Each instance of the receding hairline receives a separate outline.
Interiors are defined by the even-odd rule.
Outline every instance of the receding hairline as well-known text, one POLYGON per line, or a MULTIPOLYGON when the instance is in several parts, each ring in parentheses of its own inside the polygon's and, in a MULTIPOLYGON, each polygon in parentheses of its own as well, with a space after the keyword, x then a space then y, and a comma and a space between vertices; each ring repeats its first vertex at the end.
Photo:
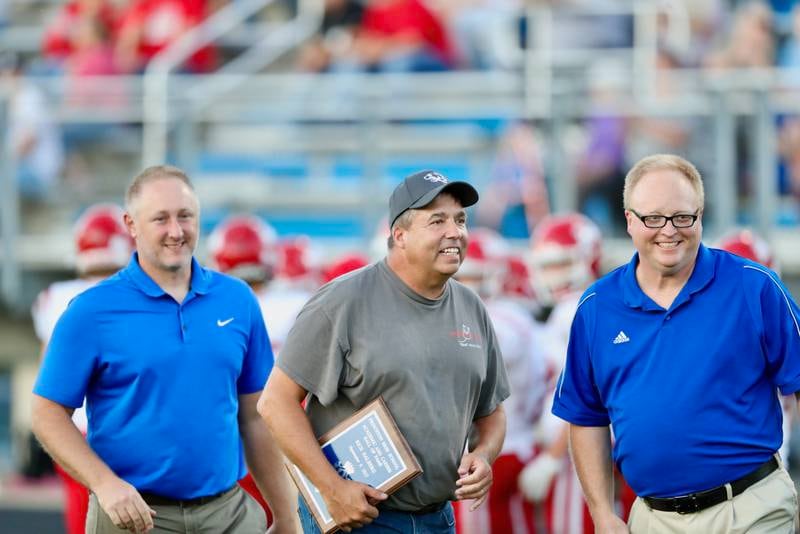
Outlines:
POLYGON ((183 183, 194 193, 194 187, 188 175, 181 169, 177 167, 168 165, 158 165, 148 167, 133 178, 126 191, 125 198, 125 209, 130 213, 132 206, 141 194, 142 188, 147 184, 158 180, 169 179, 176 179, 183 183))
POLYGON ((654 171, 675 171, 684 177, 695 191, 699 204, 699 209, 704 209, 704 187, 701 174, 691 162, 679 156, 671 154, 655 154, 641 159, 630 169, 625 178, 623 192, 623 205, 626 210, 631 209, 630 202, 633 191, 644 176, 654 171))

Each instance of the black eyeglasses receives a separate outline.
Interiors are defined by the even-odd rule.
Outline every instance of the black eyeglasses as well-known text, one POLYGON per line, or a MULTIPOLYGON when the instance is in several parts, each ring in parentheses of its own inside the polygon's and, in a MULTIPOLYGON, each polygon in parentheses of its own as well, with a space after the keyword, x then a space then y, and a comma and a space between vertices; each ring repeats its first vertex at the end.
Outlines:
POLYGON ((676 214, 672 216, 656 215, 641 215, 629 208, 629 211, 642 221, 647 228, 663 228, 670 220, 675 228, 685 228, 692 227, 699 216, 699 212, 692 214, 676 214))

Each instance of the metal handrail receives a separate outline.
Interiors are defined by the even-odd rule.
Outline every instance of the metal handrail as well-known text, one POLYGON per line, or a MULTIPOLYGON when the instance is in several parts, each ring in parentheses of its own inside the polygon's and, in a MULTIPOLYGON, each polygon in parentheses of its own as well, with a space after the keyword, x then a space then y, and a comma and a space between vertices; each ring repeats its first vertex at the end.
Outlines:
MULTIPOLYGON (((231 3, 185 34, 156 56, 146 68, 143 82, 144 90, 144 103, 143 146, 142 161, 144 166, 163 162, 166 158, 169 117, 168 112, 169 94, 169 80, 171 72, 190 57, 196 51, 212 42, 239 25, 275 0, 241 0, 231 3)), ((282 47, 274 47, 281 52, 269 55, 266 61, 254 61, 250 58, 266 43, 275 39, 269 36, 240 56, 240 60, 233 60, 234 66, 220 70, 225 73, 234 67, 241 74, 252 74, 265 67, 300 41, 285 34, 299 26, 305 29, 303 39, 317 30, 322 17, 322 5, 320 0, 300 0, 296 17, 284 25, 280 37, 286 38, 282 47), (316 20, 316 26, 311 27, 316 20)), ((225 91, 207 91, 207 94, 220 94, 225 91)))

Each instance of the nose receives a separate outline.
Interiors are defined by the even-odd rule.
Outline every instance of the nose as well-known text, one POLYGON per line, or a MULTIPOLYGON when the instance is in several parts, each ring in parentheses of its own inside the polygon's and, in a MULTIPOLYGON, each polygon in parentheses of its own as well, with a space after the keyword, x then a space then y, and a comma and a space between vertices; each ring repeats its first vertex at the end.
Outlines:
POLYGON ((448 219, 446 226, 446 237, 456 239, 462 237, 465 232, 463 227, 456 223, 454 219, 448 219))
POLYGON ((672 236, 673 235, 677 234, 679 230, 675 227, 672 220, 669 220, 665 226, 660 229, 660 233, 672 236))
POLYGON ((182 227, 176 218, 170 218, 167 230, 170 237, 177 239, 183 236, 183 229, 182 227))

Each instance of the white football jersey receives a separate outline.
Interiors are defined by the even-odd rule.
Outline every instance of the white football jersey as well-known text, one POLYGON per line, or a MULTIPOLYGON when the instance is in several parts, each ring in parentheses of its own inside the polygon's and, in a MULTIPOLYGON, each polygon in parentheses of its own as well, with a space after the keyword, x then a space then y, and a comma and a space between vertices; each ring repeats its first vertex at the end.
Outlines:
POLYGON ((550 445, 561 433, 564 423, 561 419, 551 413, 552 404, 555 387, 559 376, 566 362, 567 350, 572 322, 582 293, 575 292, 565 297, 557 303, 546 321, 541 325, 544 351, 547 364, 547 374, 549 379, 548 388, 544 404, 543 415, 538 423, 536 433, 537 441, 544 446, 550 445))
POLYGON ((67 307, 70 301, 79 294, 96 284, 101 278, 92 278, 82 279, 78 279, 55 282, 38 294, 31 311, 36 335, 42 344, 46 344, 49 340, 55 327, 56 322, 67 307))
POLYGON ((507 421, 507 429, 502 454, 515 454, 524 460, 531 456, 533 449, 534 435, 533 428, 542 412, 544 397, 547 391, 546 370, 546 363, 542 348, 541 329, 527 312, 517 303, 504 299, 491 299, 486 302, 487 311, 495 329, 510 383, 511 395, 504 403, 507 421))
POLYGON ((311 296, 311 294, 302 290, 283 286, 277 287, 271 285, 257 295, 271 344, 274 356, 277 357, 299 312, 311 296))
POLYGON ((564 298, 557 303, 546 321, 542 325, 545 356, 547 360, 551 377, 557 378, 565 364, 571 326, 575 315, 581 294, 574 293, 564 298))
MULTIPOLYGON (((91 277, 84 279, 80 278, 76 279, 56 282, 38 294, 31 311, 36 334, 43 347, 49 342, 58 319, 67 308, 70 302, 78 295, 94 285, 103 278, 91 277)), ((87 432, 88 424, 84 400, 84 405, 74 411, 72 418, 76 425, 83 433, 87 432)))

